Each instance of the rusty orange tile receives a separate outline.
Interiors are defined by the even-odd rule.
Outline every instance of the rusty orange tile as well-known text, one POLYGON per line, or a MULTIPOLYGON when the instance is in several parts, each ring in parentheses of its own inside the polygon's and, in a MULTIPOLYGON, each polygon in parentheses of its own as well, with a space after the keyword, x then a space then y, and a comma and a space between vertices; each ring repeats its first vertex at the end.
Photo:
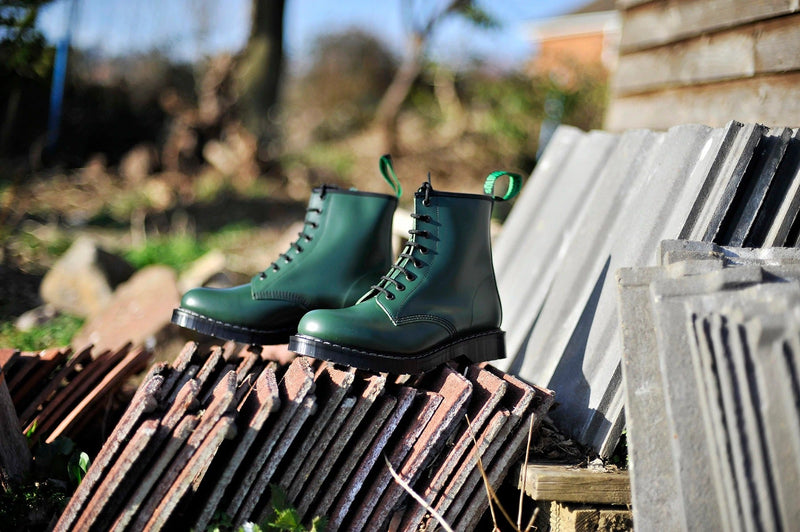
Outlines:
MULTIPOLYGON (((446 440, 452 433, 463 418, 472 392, 472 383, 449 366, 443 366, 439 370, 439 375, 430 390, 444 397, 440 405, 413 446, 409 454, 400 467, 396 470, 399 476, 408 483, 413 485, 426 464, 435 457, 442 448, 446 440)), ((393 478, 383 493, 366 526, 367 530, 379 530, 385 528, 393 510, 407 497, 407 492, 393 478)))
POLYGON ((255 441, 270 415, 276 413, 280 408, 280 397, 273 367, 269 366, 264 369, 256 382, 254 389, 255 393, 249 395, 240 409, 239 418, 239 425, 240 429, 234 451, 230 453, 230 457, 222 470, 215 478, 214 484, 209 493, 194 527, 195 530, 205 530, 221 502, 226 491, 240 466, 248 467, 249 463, 244 461, 246 455, 255 441))
MULTIPOLYGON (((505 393, 507 385, 502 379, 474 364, 467 369, 467 377, 472 384, 473 392, 466 412, 476 436, 480 434, 488 420, 494 413, 505 393)), ((436 498, 445 486, 452 473, 458 468, 469 448, 473 446, 473 439, 466 420, 462 420, 457 430, 453 445, 445 457, 436 465, 436 469, 421 479, 413 488, 430 504, 434 503, 436 498)), ((401 530, 415 530, 427 511, 423 506, 411 501, 402 521, 401 530)))
MULTIPOLYGON (((145 526, 146 530, 158 531, 165 528, 173 512, 181 501, 193 487, 197 483, 201 481, 223 440, 233 438, 235 434, 235 416, 230 413, 222 416, 216 423, 193 453, 158 505, 145 526)), ((180 526, 176 522, 173 526, 180 526)))
POLYGON ((58 532, 64 532, 71 529, 73 524, 82 511, 94 488, 103 477, 116 458, 120 450, 136 429, 139 423, 146 414, 156 409, 158 405, 157 397, 164 382, 164 373, 168 370, 164 363, 154 365, 133 397, 129 406, 94 460, 86 475, 72 496, 54 529, 58 532))
POLYGON ((306 397, 313 392, 314 386, 313 374, 308 360, 304 357, 298 357, 289 366, 279 384, 281 409, 276 419, 261 431, 247 457, 248 465, 241 474, 237 474, 233 484, 239 487, 231 497, 225 511, 230 516, 236 516, 266 463, 272 451, 302 405, 306 397))
POLYGON ((320 490, 324 487, 325 481, 336 461, 355 433, 367 413, 384 390, 386 383, 386 377, 382 375, 374 375, 360 381, 360 392, 355 405, 350 413, 341 417, 340 422, 335 428, 336 434, 330 445, 320 445, 320 458, 324 458, 319 462, 315 459, 313 464, 309 463, 299 477, 306 482, 295 482, 294 491, 290 492, 290 500, 294 500, 299 514, 303 516, 308 510, 320 490))
MULTIPOLYGON (((340 459, 340 463, 329 473, 334 477, 325 484, 325 489, 318 494, 312 510, 306 513, 311 517, 328 515, 331 506, 344 488, 367 449, 396 408, 403 408, 398 405, 398 398, 391 395, 383 395, 377 402, 373 412, 369 413, 366 420, 355 432, 356 439, 353 444, 348 446, 347 452, 340 459)), ((413 398, 413 394, 410 392, 405 409, 413 398)), ((327 455, 323 460, 326 464, 331 462, 327 455)))
POLYGON ((293 488, 293 482, 298 475, 305 478, 314 466, 333 435, 330 428, 343 413, 338 412, 341 403, 353 384, 355 376, 352 371, 345 371, 336 368, 331 364, 321 364, 315 375, 315 395, 321 407, 307 427, 298 437, 298 446, 294 450, 292 460, 285 466, 277 484, 288 494, 290 500, 295 498, 299 489, 293 488))
MULTIPOLYGON (((345 523, 349 530, 363 530, 377 502, 389 483, 393 481, 388 469, 380 459, 387 443, 383 438, 374 442, 363 459, 336 506, 329 522, 329 530, 336 530, 345 523)), ((419 391, 412 406, 401 423, 391 428, 397 430, 392 434, 386 435, 387 439, 391 436, 392 441, 389 445, 388 458, 395 470, 400 467, 442 402, 442 396, 433 392, 419 391)))

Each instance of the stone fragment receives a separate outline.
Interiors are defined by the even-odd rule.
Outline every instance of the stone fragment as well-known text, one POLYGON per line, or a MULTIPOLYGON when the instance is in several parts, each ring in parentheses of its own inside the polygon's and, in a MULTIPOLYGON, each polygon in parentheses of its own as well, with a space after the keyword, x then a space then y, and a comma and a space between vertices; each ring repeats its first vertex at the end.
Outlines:
POLYGON ((57 261, 44 277, 40 286, 40 294, 44 302, 50 304, 60 311, 78 316, 87 317, 97 314, 108 304, 115 288, 131 276, 134 270, 125 260, 102 249, 90 237, 79 237, 57 261))
POLYGON ((181 294, 193 288, 204 286, 210 279, 224 271, 226 264, 226 259, 224 254, 218 250, 212 250, 191 263, 188 268, 181 273, 178 280, 178 288, 181 294))
POLYGON ((103 309, 94 313, 73 339, 73 345, 93 344, 97 350, 114 349, 128 342, 134 345, 144 345, 151 348, 157 343, 159 335, 172 326, 170 321, 172 310, 179 305, 180 300, 174 271, 167 266, 153 265, 140 270, 116 290, 103 309))
POLYGON ((14 325, 17 330, 24 332, 29 331, 35 327, 43 325, 53 320, 58 314, 58 310, 52 305, 46 304, 34 308, 23 313, 14 321, 14 325))

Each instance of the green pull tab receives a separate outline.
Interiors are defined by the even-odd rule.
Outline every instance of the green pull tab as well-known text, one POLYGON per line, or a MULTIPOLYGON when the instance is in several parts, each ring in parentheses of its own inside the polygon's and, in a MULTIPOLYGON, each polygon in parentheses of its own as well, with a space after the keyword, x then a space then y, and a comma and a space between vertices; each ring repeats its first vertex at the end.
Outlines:
POLYGON ((393 166, 391 155, 387 154, 381 157, 379 163, 379 168, 381 173, 386 181, 395 193, 398 199, 402 194, 402 187, 395 173, 393 166))
POLYGON ((487 176, 484 187, 485 194, 492 196, 497 200, 506 201, 511 199, 519 193, 522 185, 522 177, 519 175, 514 173, 503 171, 495 171, 487 176), (496 196, 494 194, 495 183, 497 179, 506 175, 509 179, 509 185, 507 191, 502 197, 496 196))

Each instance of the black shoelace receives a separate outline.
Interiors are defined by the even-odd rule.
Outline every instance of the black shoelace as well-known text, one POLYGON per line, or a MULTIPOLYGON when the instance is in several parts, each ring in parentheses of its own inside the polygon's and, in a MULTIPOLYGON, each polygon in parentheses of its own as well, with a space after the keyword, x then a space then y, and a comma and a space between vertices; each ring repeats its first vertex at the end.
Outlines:
POLYGON ((405 276, 406 281, 411 282, 415 280, 418 276, 400 264, 406 259, 405 265, 411 264, 416 268, 421 268, 424 263, 414 256, 415 250, 424 255, 428 253, 428 248, 419 242, 418 239, 430 237, 429 231, 417 229, 418 222, 427 223, 431 222, 431 217, 427 215, 421 214, 411 213, 411 217, 416 221, 415 228, 408 231, 411 237, 402 251, 399 255, 398 259, 394 264, 390 266, 389 272, 385 275, 381 276, 381 282, 370 287, 378 293, 382 293, 390 300, 394 300, 396 296, 387 287, 391 284, 399 291, 403 291, 407 288, 402 282, 398 281, 396 277, 392 277, 392 272, 397 271, 405 276))
MULTIPOLYGON (((267 271, 271 270, 275 272, 279 271, 280 267, 278 263, 282 258, 285 264, 292 262, 293 258, 288 254, 292 248, 296 249, 297 253, 302 253, 304 250, 300 243, 303 242, 309 242, 313 240, 313 237, 305 232, 305 226, 310 225, 312 229, 319 228, 319 223, 306 219, 304 223, 304 230, 298 233, 298 239, 294 242, 290 244, 289 249, 284 253, 279 254, 279 258, 274 262, 272 262, 268 268, 260 273, 259 278, 263 280, 267 275, 267 271)), ((321 214, 322 210, 318 208, 309 208, 306 210, 307 214, 312 212, 317 214, 321 214)))

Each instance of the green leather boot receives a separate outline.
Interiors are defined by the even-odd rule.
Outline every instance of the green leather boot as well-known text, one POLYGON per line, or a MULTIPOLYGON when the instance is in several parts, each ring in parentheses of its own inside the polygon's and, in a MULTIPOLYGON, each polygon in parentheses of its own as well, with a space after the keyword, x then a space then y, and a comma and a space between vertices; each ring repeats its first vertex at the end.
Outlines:
POLYGON ((486 194, 492 194, 495 180, 501 176, 509 176, 509 191, 501 198, 479 195, 434 191, 428 179, 415 194, 414 224, 408 244, 388 271, 355 306, 340 309, 311 311, 300 320, 297 334, 290 339, 289 349, 300 354, 377 372, 413 374, 427 371, 450 360, 462 357, 472 363, 505 357, 504 332, 500 330, 501 308, 493 267, 490 240, 490 219, 494 200, 510 200, 519 190, 521 178, 514 174, 495 172, 488 177, 485 188, 486 194))
POLYGON ((180 326, 222 339, 261 345, 286 343, 303 315, 311 309, 344 307, 354 304, 392 263, 391 232, 393 215, 401 189, 387 155, 380 160, 380 171, 395 191, 396 196, 342 189, 329 186, 314 189, 308 205, 304 228, 296 242, 263 272, 254 276, 250 283, 226 289, 198 288, 190 290, 183 296, 180 307, 174 310, 171 321, 180 326))

